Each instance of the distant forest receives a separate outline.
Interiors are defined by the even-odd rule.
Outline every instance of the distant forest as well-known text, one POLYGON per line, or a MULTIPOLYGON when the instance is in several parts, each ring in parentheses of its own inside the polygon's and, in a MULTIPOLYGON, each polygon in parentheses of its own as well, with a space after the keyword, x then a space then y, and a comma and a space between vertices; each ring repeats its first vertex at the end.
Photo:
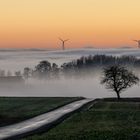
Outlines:
POLYGON ((112 65, 120 65, 125 66, 131 68, 140 68, 140 59, 137 58, 133 56, 123 56, 119 57, 113 56, 99 55, 91 56, 91 55, 86 57, 84 56, 79 59, 75 60, 74 60, 70 62, 62 64, 60 67, 57 64, 48 62, 49 61, 42 61, 36 66, 35 66, 34 70, 30 70, 29 68, 25 68, 24 71, 24 76, 27 77, 31 76, 35 77, 46 78, 44 77, 54 78, 58 78, 58 77, 63 75, 64 76, 83 76, 88 74, 95 73, 102 70, 102 68, 112 65))
MULTIPOLYGON (((51 64, 49 61, 45 60, 42 61, 33 68, 35 69, 32 69, 28 67, 24 68, 23 72, 18 71, 13 75, 18 76, 22 76, 26 79, 30 78, 28 77, 39 78, 58 78, 63 75, 64 76, 79 76, 91 73, 102 70, 102 68, 112 65, 120 65, 125 66, 129 68, 134 68, 139 69, 140 67, 140 59, 133 56, 123 56, 119 57, 115 56, 99 55, 90 56, 92 55, 88 56, 84 56, 79 59, 71 61, 72 62, 65 63, 60 66, 54 63, 51 64)), ((8 71, 7 75, 5 73, 2 69, 0 72, 0 76, 11 76, 12 75, 10 71, 8 71)))

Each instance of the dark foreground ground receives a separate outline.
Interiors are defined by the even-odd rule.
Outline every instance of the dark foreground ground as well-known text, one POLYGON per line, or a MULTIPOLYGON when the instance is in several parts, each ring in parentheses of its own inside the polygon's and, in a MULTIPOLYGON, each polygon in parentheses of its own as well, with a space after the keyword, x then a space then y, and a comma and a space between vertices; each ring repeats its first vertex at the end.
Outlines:
POLYGON ((117 101, 113 99, 106 99, 104 100, 99 100, 94 106, 93 104, 95 103, 91 103, 84 107, 81 111, 74 114, 69 118, 67 119, 62 123, 49 131, 50 132, 40 134, 36 134, 36 135, 25 138, 24 140, 140 140, 140 99, 126 99, 119 101, 117 101))
POLYGON ((62 106, 77 100, 82 99, 81 97, 69 97, 71 98, 63 97, 56 97, 38 98, 18 98, 14 98, 16 97, 11 98, 5 97, 1 97, 0 100, 0 127, 19 122, 36 116, 47 112, 62 106))

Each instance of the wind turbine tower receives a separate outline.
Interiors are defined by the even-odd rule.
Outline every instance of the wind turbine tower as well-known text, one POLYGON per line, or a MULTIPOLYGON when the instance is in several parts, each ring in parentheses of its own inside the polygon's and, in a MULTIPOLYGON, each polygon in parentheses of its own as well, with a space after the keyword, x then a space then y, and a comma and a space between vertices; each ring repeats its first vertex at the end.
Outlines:
POLYGON ((65 50, 65 44, 69 39, 64 40, 64 39, 59 38, 59 39, 62 43, 62 49, 65 50))
POLYGON ((132 40, 138 43, 138 48, 140 48, 140 40, 132 40))

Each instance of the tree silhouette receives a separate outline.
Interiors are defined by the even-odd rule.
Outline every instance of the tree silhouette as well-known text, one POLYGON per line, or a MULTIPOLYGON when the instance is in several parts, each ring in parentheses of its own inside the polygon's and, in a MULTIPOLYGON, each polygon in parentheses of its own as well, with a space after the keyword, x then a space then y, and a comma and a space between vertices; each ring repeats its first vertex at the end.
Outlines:
POLYGON ((127 70, 125 67, 119 66, 111 66, 109 67, 104 69, 104 76, 101 82, 101 84, 105 84, 105 86, 107 89, 111 89, 111 90, 116 92, 118 100, 119 98, 120 100, 120 93, 127 89, 127 88, 131 87, 136 84, 138 84, 139 80, 139 78, 132 73, 133 72, 127 70))
POLYGON ((5 77, 6 73, 5 75, 5 70, 0 70, 0 77, 5 77))
POLYGON ((41 61, 35 68, 34 74, 35 76, 39 76, 41 78, 49 77, 50 76, 51 68, 51 63, 47 61, 41 61))
POLYGON ((32 69, 28 68, 30 67, 25 67, 24 70, 23 75, 25 79, 29 79, 27 78, 31 77, 32 73, 32 69))
POLYGON ((15 74, 15 76, 21 76, 21 74, 22 76, 21 71, 16 71, 15 74))
POLYGON ((40 72, 41 73, 45 73, 51 70, 51 63, 47 61, 41 61, 36 67, 36 71, 40 72))

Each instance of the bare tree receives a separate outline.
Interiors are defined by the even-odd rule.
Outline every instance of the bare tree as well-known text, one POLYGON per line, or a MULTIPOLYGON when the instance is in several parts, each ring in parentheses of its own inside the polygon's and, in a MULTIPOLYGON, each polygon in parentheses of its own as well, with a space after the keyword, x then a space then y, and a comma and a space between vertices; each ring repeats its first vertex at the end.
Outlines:
POLYGON ((45 73, 51 71, 51 63, 47 61, 42 61, 35 67, 36 71, 37 71, 41 73, 45 73))
POLYGON ((15 76, 21 76, 21 74, 22 76, 21 71, 16 71, 15 74, 15 76))
POLYGON ((25 67, 24 70, 23 74, 24 78, 29 79, 27 78, 31 77, 32 73, 32 69, 28 68, 30 67, 25 67))
POLYGON ((127 70, 125 67, 119 66, 111 66, 109 67, 104 69, 104 76, 101 82, 101 84, 105 84, 105 86, 107 89, 111 89, 111 90, 116 92, 118 100, 119 98, 120 100, 120 93, 121 93, 128 88, 133 86, 134 85, 138 84, 139 80, 139 78, 132 73, 133 72, 127 70))
POLYGON ((35 67, 34 76, 38 76, 36 77, 40 76, 38 77, 41 78, 48 77, 46 78, 50 77, 51 69, 52 69, 51 64, 50 62, 43 60, 45 61, 42 61, 35 67))

